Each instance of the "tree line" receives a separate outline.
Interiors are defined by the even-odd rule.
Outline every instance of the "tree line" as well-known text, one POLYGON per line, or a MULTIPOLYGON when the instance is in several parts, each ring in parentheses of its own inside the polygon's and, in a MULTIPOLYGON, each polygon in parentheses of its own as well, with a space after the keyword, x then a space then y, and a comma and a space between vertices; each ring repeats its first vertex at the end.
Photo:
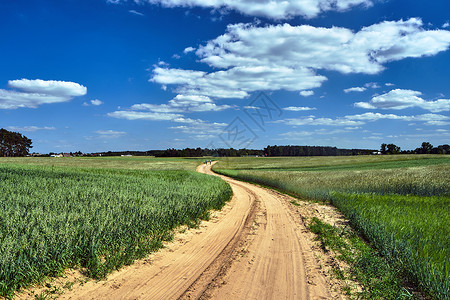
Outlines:
MULTIPOLYGON (((293 145, 277 146, 278 145, 271 146, 269 145, 263 149, 245 149, 221 148, 217 149, 199 148, 192 148, 178 149, 172 148, 165 150, 153 150, 142 152, 137 155, 146 155, 160 157, 196 157, 209 156, 228 157, 251 156, 266 156, 270 157, 279 156, 347 156, 360 155, 383 154, 450 154, 450 146, 446 144, 435 147, 428 142, 423 142, 422 145, 414 150, 403 150, 398 146, 394 144, 382 144, 379 151, 372 149, 341 149, 336 147, 322 146, 297 146, 293 145)), ((135 155, 136 153, 126 152, 135 155)))
MULTIPOLYGON (((298 146, 294 145, 274 146, 269 145, 263 149, 244 149, 222 148, 217 149, 199 148, 201 147, 179 149, 171 148, 164 150, 134 151, 113 151, 95 153, 90 155, 115 156, 125 155, 144 156, 169 157, 198 157, 209 156, 228 157, 251 156, 267 156, 271 157, 276 156, 342 156, 380 154, 450 154, 450 146, 445 144, 435 147, 428 142, 423 142, 420 147, 413 150, 403 150, 398 146, 394 144, 381 144, 380 150, 362 149, 340 149, 336 147, 322 146, 298 146)), ((5 157, 24 156, 29 155, 29 149, 32 148, 32 141, 24 135, 1 128, 0 131, 0 157, 5 157)))
POLYGON ((179 149, 171 148, 164 150, 153 150, 142 152, 131 151, 117 152, 107 152, 101 153, 102 156, 125 155, 144 155, 160 157, 197 157, 208 156, 229 157, 252 156, 332 156, 355 155, 367 155, 376 150, 362 149, 340 149, 335 147, 319 146, 270 146, 270 145, 262 149, 247 149, 221 148, 217 149, 199 148, 189 148, 179 149))
POLYGON ((8 130, 1 128, 0 131, 0 157, 12 157, 25 156, 29 154, 29 149, 33 147, 31 146, 32 142, 29 138, 17 132, 8 131, 8 130))
POLYGON ((447 144, 440 145, 436 147, 434 147, 431 143, 427 142, 423 142, 420 147, 419 147, 414 150, 403 150, 398 146, 394 144, 384 144, 386 143, 381 144, 380 151, 381 154, 450 154, 450 146, 447 144))

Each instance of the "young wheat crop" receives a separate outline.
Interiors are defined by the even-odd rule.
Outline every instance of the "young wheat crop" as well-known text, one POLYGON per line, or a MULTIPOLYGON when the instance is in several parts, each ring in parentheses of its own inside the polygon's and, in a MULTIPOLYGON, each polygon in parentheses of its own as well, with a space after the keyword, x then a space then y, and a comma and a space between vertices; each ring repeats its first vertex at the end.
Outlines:
POLYGON ((330 202, 343 212, 352 223, 392 264, 401 269, 403 276, 418 286, 433 299, 450 299, 450 217, 450 158, 442 155, 402 155, 400 156, 382 156, 298 158, 225 159, 215 166, 215 170, 225 175, 273 187, 306 198, 330 202))
POLYGON ((218 178, 189 171, 157 171, 65 168, 7 164, 0 164, 0 296, 10 296, 17 290, 30 284, 38 282, 46 276, 54 276, 71 267, 82 267, 86 274, 95 278, 103 277, 110 271, 141 257, 161 246, 161 242, 170 238, 171 230, 182 224, 191 224, 197 220, 206 217, 209 209, 220 209, 233 193, 228 184, 218 178))

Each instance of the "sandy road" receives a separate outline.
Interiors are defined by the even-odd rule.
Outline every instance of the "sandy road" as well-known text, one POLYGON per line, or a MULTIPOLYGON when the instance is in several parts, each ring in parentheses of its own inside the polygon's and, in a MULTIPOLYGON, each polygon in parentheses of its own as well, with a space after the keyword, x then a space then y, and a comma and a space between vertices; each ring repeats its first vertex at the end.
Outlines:
MULTIPOLYGON (((231 184, 234 195, 219 217, 204 223, 198 231, 152 258, 151 263, 140 262, 109 275, 107 280, 98 282, 91 281, 75 287, 61 296, 62 299, 240 299, 331 299, 324 277, 318 271, 317 264, 312 254, 310 242, 302 237, 303 228, 294 220, 294 216, 290 213, 285 200, 277 193, 260 187, 221 176, 225 180, 231 184)), ((198 167, 197 171, 213 175, 209 166, 203 165, 198 167)))

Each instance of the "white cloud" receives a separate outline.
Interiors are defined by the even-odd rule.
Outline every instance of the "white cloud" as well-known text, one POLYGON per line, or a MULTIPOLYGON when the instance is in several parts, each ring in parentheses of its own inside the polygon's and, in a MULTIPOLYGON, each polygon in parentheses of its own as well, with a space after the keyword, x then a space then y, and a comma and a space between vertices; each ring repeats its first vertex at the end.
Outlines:
POLYGON ((192 47, 188 47, 184 49, 183 53, 187 54, 188 53, 192 52, 196 50, 196 48, 192 47))
POLYGON ((434 112, 450 111, 450 99, 440 99, 433 101, 427 101, 419 97, 422 93, 417 91, 401 89, 395 89, 387 93, 373 97, 369 102, 357 102, 353 105, 356 107, 368 109, 391 109, 398 110, 413 107, 417 107, 434 112))
POLYGON ((45 126, 46 127, 30 126, 22 126, 24 127, 16 126, 10 126, 6 127, 8 130, 16 132, 33 132, 41 130, 53 130, 57 129, 55 127, 51 127, 45 126))
MULTIPOLYGON (((382 71, 385 63, 410 57, 429 56, 448 49, 450 45, 450 30, 424 30, 420 19, 412 18, 405 21, 386 21, 363 28, 357 32, 341 27, 322 28, 307 25, 295 26, 288 24, 270 25, 262 27, 255 24, 241 24, 228 25, 226 33, 198 47, 195 53, 203 63, 220 70, 211 72, 170 68, 166 66, 155 66, 150 81, 166 85, 175 85, 178 93, 188 95, 200 95, 219 98, 241 98, 248 97, 249 93, 260 90, 273 91, 277 90, 298 91, 310 90, 321 86, 327 78, 317 73, 323 70, 334 70, 345 74, 350 73, 377 74, 382 71)), ((378 88, 378 84, 370 83, 367 87, 378 88)))
POLYGON ((192 95, 200 95, 218 98, 243 98, 248 97, 250 92, 262 90, 281 90, 296 91, 318 87, 327 79, 323 76, 315 75, 313 71, 305 68, 300 68, 296 69, 282 66, 275 67, 267 66, 256 66, 252 67, 234 67, 227 70, 208 73, 200 71, 162 68, 158 67, 154 69, 151 81, 165 85, 174 84, 178 85, 177 92, 181 94, 192 95))
POLYGON ((422 121, 426 125, 434 125, 439 126, 446 125, 450 124, 450 117, 448 116, 437 114, 426 114, 411 116, 405 116, 392 114, 388 114, 374 113, 371 112, 362 114, 354 115, 348 115, 344 117, 349 120, 366 121, 370 121, 387 120, 385 119, 391 120, 414 121, 422 121))
POLYGON ((129 109, 116 111, 106 114, 110 117, 131 120, 171 121, 185 123, 194 123, 198 120, 187 118, 181 113, 203 112, 210 111, 219 111, 231 108, 233 106, 225 105, 216 105, 209 97, 200 95, 182 95, 180 94, 168 102, 168 104, 156 104, 144 103, 132 105, 129 109))
MULTIPOLYGON (((282 0, 207 0, 152 0, 134 0, 139 3, 146 2, 152 4, 160 4, 166 7, 195 7, 195 6, 214 9, 216 11, 223 12, 229 10, 234 10, 247 15, 265 17, 275 19, 282 19, 291 18, 297 16, 301 16, 307 18, 317 17, 320 13, 328 11, 344 11, 356 6, 362 6, 369 7, 373 5, 373 0, 282 0)), ((125 2, 128 0, 107 0, 107 2, 117 4, 121 2, 125 2)))
POLYGON ((368 113, 353 115, 349 115, 345 117, 346 119, 364 121, 375 121, 383 119, 400 120, 404 120, 408 121, 412 119, 412 117, 408 116, 401 116, 393 114, 389 114, 373 113, 370 112, 368 113))
POLYGON ((146 16, 144 14, 139 12, 135 10, 129 10, 130 13, 140 16, 146 16))
POLYGON ((38 79, 35 80, 21 79, 8 81, 8 86, 14 90, 8 90, 0 89, 0 109, 14 109, 26 107, 29 108, 36 108, 43 104, 57 103, 70 101, 73 97, 86 95, 87 91, 87 88, 79 84, 73 82, 57 81, 46 81, 38 79))
POLYGON ((298 126, 304 125, 321 126, 355 126, 364 124, 364 123, 360 121, 356 121, 344 118, 330 119, 332 118, 317 118, 314 116, 310 116, 306 117, 293 119, 288 119, 277 121, 275 122, 278 123, 283 123, 287 125, 298 126))
POLYGON ((338 129, 334 130, 320 129, 316 129, 318 130, 308 131, 292 131, 283 133, 278 136, 285 137, 290 139, 295 138, 293 139, 298 138, 309 136, 324 135, 333 135, 350 132, 348 130, 338 129))
POLYGON ((287 125, 296 126, 310 125, 313 126, 347 126, 346 129, 351 129, 360 128, 356 126, 365 124, 368 122, 372 122, 380 120, 394 120, 407 121, 424 122, 424 125, 437 126, 442 126, 450 124, 450 117, 448 116, 436 114, 426 114, 411 116, 406 116, 391 114, 385 114, 368 112, 368 113, 353 115, 347 115, 343 117, 333 118, 335 119, 311 116, 274 121, 274 123, 282 123, 287 125))
POLYGON ((385 83, 385 86, 391 87, 389 86, 393 86, 396 84, 390 83, 385 83))
POLYGON ((306 97, 314 95, 314 91, 310 90, 306 90, 304 91, 300 91, 299 95, 300 94, 302 96, 306 97))
POLYGON ((272 25, 264 27, 258 27, 251 24, 241 24, 229 25, 226 33, 213 40, 209 41, 205 46, 200 46, 196 53, 203 61, 214 67, 223 68, 244 65, 250 66, 277 65, 288 67, 301 67, 334 70, 344 73, 359 73, 374 74, 380 72, 383 68, 382 63, 409 57, 418 57, 426 55, 432 55, 448 49, 450 42, 450 32, 445 30, 426 31, 422 27, 422 20, 414 18, 404 21, 387 21, 362 28, 359 32, 354 33, 349 29, 338 27, 325 28, 306 25, 292 26, 288 24, 272 25), (416 44, 426 42, 426 46, 416 44))
POLYGON ((367 89, 364 87, 354 87, 345 89, 344 90, 345 93, 356 92, 363 92, 367 89))
POLYGON ((99 135, 100 138, 117 138, 127 134, 127 133, 122 131, 108 130, 98 130, 94 132, 99 135))
POLYGON ((445 22, 442 26, 442 28, 446 28, 450 27, 450 23, 449 22, 445 22))
POLYGON ((120 110, 116 111, 106 114, 110 117, 119 118, 117 119, 136 120, 141 120, 162 121, 169 121, 184 117, 180 114, 165 113, 149 112, 136 111, 120 110))
POLYGON ((48 81, 37 79, 35 80, 22 79, 18 80, 12 80, 8 81, 8 86, 15 89, 18 89, 26 93, 41 94, 65 97, 72 97, 85 95, 87 91, 86 87, 76 83, 72 82, 60 81, 48 80, 48 81))
POLYGON ((342 90, 346 93, 355 92, 363 92, 367 90, 367 88, 371 88, 375 89, 376 88, 380 88, 380 87, 377 83, 373 82, 369 82, 369 83, 364 84, 364 87, 353 87, 342 90))
POLYGON ((95 99, 90 101, 92 105, 97 106, 102 105, 103 103, 101 100, 95 99))
POLYGON ((138 110, 151 111, 159 113, 181 113, 198 112, 215 111, 219 111, 231 108, 231 106, 227 105, 216 105, 210 98, 206 96, 196 95, 182 95, 180 94, 166 104, 150 104, 146 103, 140 104, 136 104, 131 107, 132 110, 138 110))
POLYGON ((283 108, 283 110, 290 111, 303 111, 316 110, 316 108, 312 107, 301 107, 289 106, 291 107, 287 107, 283 108))
POLYGON ((379 83, 373 82, 368 82, 370 83, 366 83, 364 86, 367 88, 371 88, 376 89, 381 87, 377 84, 379 83))
POLYGON ((196 120, 196 122, 190 124, 171 127, 169 128, 175 130, 184 134, 190 135, 192 137, 197 140, 201 140, 217 138, 223 131, 227 124, 223 123, 217 123, 215 122, 211 123, 201 120, 196 120))
POLYGON ((103 104, 105 102, 100 101, 102 100, 95 99, 94 100, 90 100, 90 103, 85 102, 84 101, 83 106, 91 106, 89 105, 95 106, 99 106, 103 104))
POLYGON ((414 115, 412 120, 415 121, 422 121, 426 122, 424 123, 425 125, 440 126, 450 125, 450 117, 448 116, 438 114, 434 114, 428 113, 430 114, 424 114, 415 116, 414 115))

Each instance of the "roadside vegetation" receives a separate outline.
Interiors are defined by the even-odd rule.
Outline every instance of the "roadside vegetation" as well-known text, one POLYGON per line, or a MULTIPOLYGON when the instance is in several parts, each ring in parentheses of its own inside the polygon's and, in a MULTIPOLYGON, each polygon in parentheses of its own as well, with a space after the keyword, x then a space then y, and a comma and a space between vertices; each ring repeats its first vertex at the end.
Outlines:
POLYGON ((209 209, 220 209, 231 196, 232 192, 228 184, 218 178, 184 170, 159 170, 164 168, 175 169, 175 164, 182 169, 195 169, 198 161, 176 160, 157 160, 145 159, 122 158, 110 159, 83 159, 83 165, 90 168, 61 167, 54 164, 80 165, 76 159, 61 160, 52 158, 31 161, 24 158, 20 160, 0 160, 0 246, 0 295, 10 297, 18 290, 31 284, 42 282, 46 277, 60 275, 66 268, 80 268, 87 275, 93 278, 102 278, 109 272, 142 257, 162 246, 162 241, 171 239, 173 229, 181 225, 196 226, 201 219, 207 219, 209 209))
MULTIPOLYGON (((276 188, 290 194, 309 199, 328 202, 337 207, 350 221, 352 225, 390 265, 398 276, 409 284, 416 286, 425 294, 434 299, 450 299, 450 217, 450 158, 442 155, 387 155, 387 156, 258 158, 224 159, 213 167, 217 172, 240 179, 276 188)), ((378 287, 369 285, 369 293, 359 295, 367 298, 380 297, 378 287)), ((382 298, 397 299, 398 292, 393 284, 390 292, 384 291, 382 298)), ((379 276, 387 273, 381 270, 379 276)))

